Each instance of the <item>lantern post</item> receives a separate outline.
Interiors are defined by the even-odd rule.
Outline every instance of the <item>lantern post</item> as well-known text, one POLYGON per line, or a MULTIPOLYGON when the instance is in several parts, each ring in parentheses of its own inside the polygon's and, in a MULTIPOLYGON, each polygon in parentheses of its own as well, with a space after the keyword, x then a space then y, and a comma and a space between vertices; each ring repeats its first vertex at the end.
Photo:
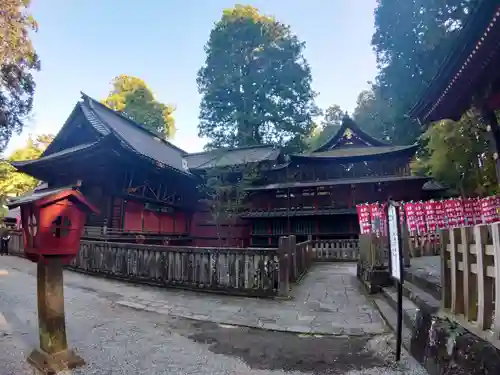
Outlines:
POLYGON ((18 198, 9 203, 10 208, 20 207, 25 253, 26 258, 37 263, 37 300, 39 327, 39 347, 35 348, 27 358, 28 362, 43 374, 53 374, 84 365, 85 361, 72 350, 68 348, 66 334, 63 287, 63 266, 71 261, 77 255, 87 213, 92 212, 99 212, 84 197, 80 192, 71 187, 55 189, 48 189, 37 191, 30 195, 18 198))

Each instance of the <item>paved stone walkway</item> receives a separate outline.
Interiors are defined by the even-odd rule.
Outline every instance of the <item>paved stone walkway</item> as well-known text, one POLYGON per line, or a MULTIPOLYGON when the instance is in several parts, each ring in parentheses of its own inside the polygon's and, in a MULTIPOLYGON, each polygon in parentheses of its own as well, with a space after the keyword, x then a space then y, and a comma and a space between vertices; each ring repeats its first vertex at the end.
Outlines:
MULTIPOLYGON (((338 265, 332 266, 322 265, 310 274, 296 290, 294 301, 275 301, 225 297, 133 285, 65 271, 65 305, 69 345, 86 360, 87 366, 63 374, 66 375, 134 375, 138 374, 235 375, 303 375, 307 374, 328 375, 424 375, 425 371, 404 351, 402 363, 394 364, 394 335, 390 332, 371 336, 321 335, 308 335, 249 328, 195 320, 203 318, 218 320, 228 323, 262 322, 262 327, 284 329, 285 324, 297 324, 296 330, 328 330, 339 334, 338 326, 343 323, 352 328, 355 323, 365 324, 365 331, 385 330, 379 318, 365 298, 357 292, 350 266, 338 265), (328 290, 320 293, 318 285, 326 285, 328 290), (330 275, 332 269, 337 271, 334 277, 330 275), (368 323, 368 314, 374 323, 368 323), (183 319, 182 314, 192 319, 183 319)), ((38 341, 37 330, 35 265, 23 259, 12 257, 0 257, 0 375, 27 375, 34 374, 26 362, 26 357, 38 341)))
MULTIPOLYGON (((322 263, 315 266, 299 285, 294 285, 291 300, 274 300, 227 296, 137 285, 95 277, 91 277, 71 271, 65 271, 65 285, 79 287, 97 292, 117 304, 126 307, 196 320, 289 332, 337 335, 353 335, 380 334, 388 331, 378 311, 361 291, 355 275, 355 264, 343 263, 322 263)), ((35 275, 36 270, 32 263, 24 259, 9 256, 1 259, 2 263, 20 271, 35 275)))

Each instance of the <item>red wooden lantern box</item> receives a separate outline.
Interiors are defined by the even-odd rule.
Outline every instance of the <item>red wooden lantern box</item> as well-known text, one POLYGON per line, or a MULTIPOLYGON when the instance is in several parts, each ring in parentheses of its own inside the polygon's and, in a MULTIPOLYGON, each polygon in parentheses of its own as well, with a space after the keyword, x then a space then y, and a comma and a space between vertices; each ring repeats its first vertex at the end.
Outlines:
POLYGON ((63 258, 66 264, 78 254, 80 238, 83 232, 87 213, 93 212, 98 213, 97 209, 88 202, 80 192, 71 188, 45 189, 25 197, 21 197, 12 202, 9 207, 21 207, 21 219, 23 231, 25 255, 28 259, 37 262, 48 256, 58 256, 63 258))

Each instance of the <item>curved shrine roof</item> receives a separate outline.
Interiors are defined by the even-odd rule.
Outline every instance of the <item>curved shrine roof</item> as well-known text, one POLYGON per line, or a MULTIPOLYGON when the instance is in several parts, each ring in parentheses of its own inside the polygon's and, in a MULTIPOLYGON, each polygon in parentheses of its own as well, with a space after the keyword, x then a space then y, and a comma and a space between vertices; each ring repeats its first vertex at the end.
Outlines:
POLYGON ((334 149, 322 152, 318 152, 307 154, 292 155, 291 157, 297 159, 352 159, 354 158, 365 159, 369 157, 375 157, 380 156, 402 154, 408 153, 410 155, 414 153, 418 147, 417 145, 411 145, 409 146, 391 146, 369 147, 355 147, 334 149))
POLYGON ((402 156, 412 156, 419 146, 415 145, 396 146, 382 141, 371 136, 364 131, 349 117, 345 116, 339 129, 321 146, 312 152, 307 154, 298 154, 290 155, 290 158, 298 161, 315 160, 330 160, 349 161, 373 159, 380 159, 385 157, 402 156))
POLYGON ((189 154, 185 156, 189 169, 197 170, 201 170, 219 167, 224 167, 242 165, 249 163, 257 163, 267 161, 276 161, 281 153, 281 150, 269 145, 263 145, 259 146, 253 146, 230 149, 220 149, 197 153, 189 154))
POLYGON ((183 159, 187 153, 164 139, 158 134, 146 129, 141 125, 117 112, 110 109, 97 101, 82 93, 83 102, 79 104, 83 106, 85 115, 95 128, 103 134, 111 133, 117 137, 123 145, 136 153, 153 161, 158 165, 170 167, 182 173, 191 175, 183 159))
POLYGON ((415 104, 409 111, 409 115, 420 120, 422 124, 447 118, 449 119, 458 120, 471 105, 471 101, 478 90, 483 90, 496 79, 500 77, 498 66, 500 59, 500 4, 498 0, 481 0, 465 21, 464 25, 449 53, 440 66, 437 73, 429 84, 423 91, 415 104))

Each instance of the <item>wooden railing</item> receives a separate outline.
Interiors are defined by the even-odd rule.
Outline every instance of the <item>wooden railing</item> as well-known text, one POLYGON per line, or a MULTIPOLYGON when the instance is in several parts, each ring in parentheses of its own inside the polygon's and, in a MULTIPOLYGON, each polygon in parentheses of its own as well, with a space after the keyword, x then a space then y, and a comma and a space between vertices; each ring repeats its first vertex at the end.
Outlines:
POLYGON ((9 243, 9 253, 15 255, 23 255, 24 253, 24 243, 23 236, 21 231, 12 231, 10 232, 11 236, 9 243))
MULTIPOLYGON (((167 286, 209 291, 215 291, 230 294, 256 296, 272 296, 279 295, 287 297, 290 289, 290 283, 294 283, 310 268, 313 254, 310 240, 296 245, 295 238, 293 236, 280 238, 280 249, 240 248, 180 247, 175 246, 149 245, 84 240, 80 241, 80 250, 77 256, 67 267, 71 270, 160 286, 167 286)), ((9 246, 11 254, 24 256, 22 233, 12 233, 9 246)))
POLYGON ((440 237, 439 233, 428 233, 421 235, 413 235, 411 236, 407 234, 403 236, 403 240, 408 243, 408 247, 409 255, 414 258, 425 256, 433 256, 441 254, 441 244, 440 237))
POLYGON ((69 267, 74 270, 107 275, 115 278, 146 282, 150 284, 169 286, 181 286, 185 288, 212 290, 232 294, 255 295, 265 296, 277 294, 278 288, 278 269, 277 249, 251 249, 179 247, 115 243, 104 243, 100 241, 81 241, 80 251, 69 267))
POLYGON ((96 239, 113 238, 130 238, 135 240, 136 235, 141 235, 146 238, 151 237, 153 238, 173 236, 178 236, 187 235, 187 233, 165 233, 150 231, 129 231, 121 229, 113 228, 107 228, 96 226, 85 226, 84 228, 83 237, 86 238, 96 239))
MULTIPOLYGON (((296 282, 302 278, 307 272, 311 266, 313 257, 312 242, 310 238, 306 241, 296 244, 296 237, 293 235, 288 237, 284 237, 289 241, 288 247, 290 256, 289 259, 289 278, 290 282, 296 282)), ((284 243, 280 242, 280 247, 282 247, 284 243)))
POLYGON ((445 230, 441 231, 442 252, 441 257, 442 277, 442 298, 441 303, 443 312, 449 317, 479 336, 491 342, 500 349, 500 223, 493 224, 445 230))
MULTIPOLYGON (((357 240, 339 240, 317 241, 308 240, 297 244, 294 236, 282 236, 279 242, 279 247, 274 249, 244 248, 221 248, 151 245, 85 240, 80 241, 80 252, 67 268, 77 271, 160 286, 169 286, 200 290, 213 291, 241 295, 268 296, 280 295, 287 298, 292 283, 299 281, 308 271, 315 260, 328 261, 349 261, 357 259, 359 252, 357 240)), ((20 232, 14 232, 11 237, 9 247, 12 254, 24 255, 22 236, 20 232)))
POLYGON ((332 240, 319 240, 311 242, 314 254, 314 261, 357 261, 359 258, 359 239, 334 239, 332 240))

